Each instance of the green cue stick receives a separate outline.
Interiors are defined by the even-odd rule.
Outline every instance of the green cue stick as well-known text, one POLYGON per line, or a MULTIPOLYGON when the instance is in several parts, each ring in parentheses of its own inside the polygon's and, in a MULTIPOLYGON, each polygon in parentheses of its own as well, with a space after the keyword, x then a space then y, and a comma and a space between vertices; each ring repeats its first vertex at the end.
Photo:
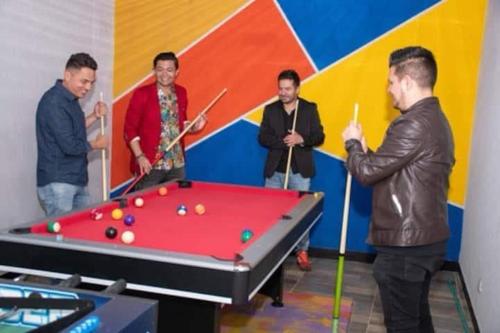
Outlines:
MULTIPOLYGON (((341 235, 339 251, 336 280, 334 314, 333 312, 332 332, 334 333, 338 332, 338 327, 340 315, 341 301, 342 287, 343 283, 344 263, 346 243, 348 220, 349 209, 350 203, 350 197, 352 177, 350 172, 348 172, 346 184, 346 188, 343 212, 341 235)), ((353 121, 355 125, 357 123, 358 113, 358 103, 354 103, 354 116, 353 121)))

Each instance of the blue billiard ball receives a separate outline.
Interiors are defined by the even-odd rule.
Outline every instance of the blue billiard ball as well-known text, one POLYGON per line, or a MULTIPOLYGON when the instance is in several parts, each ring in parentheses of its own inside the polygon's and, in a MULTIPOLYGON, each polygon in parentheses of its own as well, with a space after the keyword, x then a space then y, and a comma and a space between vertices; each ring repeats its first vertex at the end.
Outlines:
POLYGON ((187 211, 187 207, 184 204, 180 204, 177 208, 177 214, 181 216, 182 216, 186 215, 187 211))

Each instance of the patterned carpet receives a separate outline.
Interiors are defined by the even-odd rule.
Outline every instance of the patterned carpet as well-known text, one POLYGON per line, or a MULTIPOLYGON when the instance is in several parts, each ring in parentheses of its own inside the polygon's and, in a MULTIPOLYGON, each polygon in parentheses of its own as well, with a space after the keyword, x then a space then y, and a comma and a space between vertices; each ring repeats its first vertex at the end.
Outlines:
MULTIPOLYGON (((333 296, 331 297, 310 293, 285 293, 284 298, 285 307, 281 308, 272 307, 270 298, 259 294, 255 296, 251 303, 245 306, 227 306, 223 308, 222 323, 222 332, 225 333, 275 333, 304 333, 308 332, 321 333, 332 333, 332 328, 333 296)), ((352 300, 347 298, 343 298, 341 306, 341 316, 338 332, 347 332, 347 330, 352 310, 352 300)))

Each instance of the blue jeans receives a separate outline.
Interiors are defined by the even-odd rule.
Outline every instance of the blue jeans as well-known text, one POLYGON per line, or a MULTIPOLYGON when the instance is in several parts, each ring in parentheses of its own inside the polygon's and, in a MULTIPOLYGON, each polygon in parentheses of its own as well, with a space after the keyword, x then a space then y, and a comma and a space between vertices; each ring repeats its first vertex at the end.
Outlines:
MULTIPOLYGON (((290 173, 288 181, 288 189, 293 190, 305 191, 309 191, 311 179, 302 177, 301 173, 290 173)), ((265 179, 265 187, 274 188, 279 188, 283 189, 285 180, 285 173, 276 172, 270 177, 265 179)), ((304 236, 300 241, 297 246, 297 250, 303 250, 307 251, 309 247, 309 232, 304 235, 304 236)))
POLYGON ((90 197, 87 191, 86 187, 63 183, 54 182, 37 188, 38 197, 45 212, 47 217, 61 215, 76 209, 80 209, 89 205, 90 197))

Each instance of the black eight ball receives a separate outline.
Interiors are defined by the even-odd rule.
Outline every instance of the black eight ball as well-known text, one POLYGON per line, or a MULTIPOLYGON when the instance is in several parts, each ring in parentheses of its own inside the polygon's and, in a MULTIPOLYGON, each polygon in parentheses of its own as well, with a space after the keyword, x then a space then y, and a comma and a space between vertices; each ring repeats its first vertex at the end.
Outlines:
POLYGON ((117 235, 117 229, 113 227, 108 227, 105 232, 106 237, 110 239, 114 239, 117 235))

